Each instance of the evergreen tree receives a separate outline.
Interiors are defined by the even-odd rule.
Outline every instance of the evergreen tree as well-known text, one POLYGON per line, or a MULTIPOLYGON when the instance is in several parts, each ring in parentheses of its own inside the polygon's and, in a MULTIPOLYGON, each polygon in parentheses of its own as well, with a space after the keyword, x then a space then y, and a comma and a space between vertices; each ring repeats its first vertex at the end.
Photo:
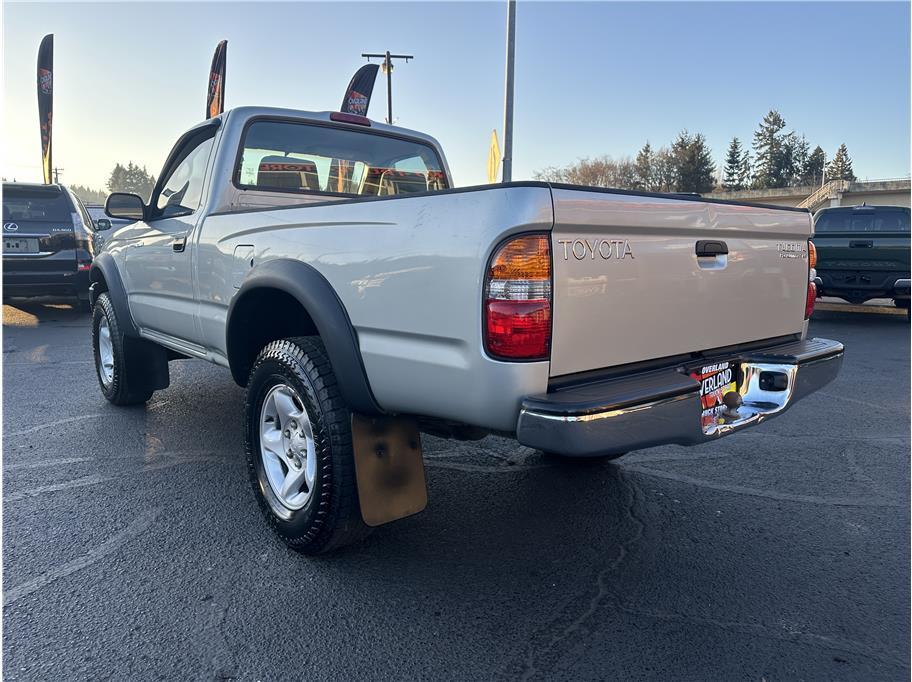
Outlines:
POLYGON ((106 192, 100 190, 96 190, 82 185, 69 185, 69 189, 85 204, 104 204, 107 196, 106 192))
POLYGON ((825 154, 819 144, 809 155, 802 171, 802 176, 803 184, 810 185, 818 185, 822 183, 825 164, 825 154))
POLYGON ((745 149, 743 153, 740 168, 739 179, 738 181, 742 188, 746 188, 750 187, 752 178, 752 168, 751 159, 749 151, 745 149))
POLYGON ((112 192, 123 192, 136 193, 148 201, 155 184, 155 178, 147 172, 146 168, 138 166, 132 162, 128 162, 127 167, 117 163, 111 173, 107 183, 108 190, 112 192))
POLYGON ((841 144, 832 160, 827 166, 827 180, 842 180, 855 181, 856 177, 853 172, 852 163, 847 151, 846 144, 841 144))
POLYGON ((672 145, 671 151, 675 166, 676 185, 674 191, 703 193, 713 190, 715 183, 715 165, 712 160, 712 155, 702 134, 691 135, 686 129, 680 133, 672 145))
POLYGON ((641 150, 637 154, 635 162, 635 168, 636 182, 639 188, 646 190, 653 190, 655 186, 653 167, 653 159, 654 155, 650 143, 647 141, 641 150))
POLYGON ((810 153, 810 147, 804 135, 798 136, 796 132, 791 132, 786 136, 784 145, 785 153, 784 169, 787 173, 788 183, 791 186, 801 186, 809 184, 804 177, 804 172, 806 168, 810 153))
POLYGON ((740 140, 736 137, 733 137, 729 146, 723 171, 722 186, 724 189, 730 191, 743 189, 745 185, 742 181, 743 173, 743 164, 746 154, 742 147, 740 140))
POLYGON ((785 186, 787 179, 784 172, 785 161, 783 151, 784 136, 782 132, 786 125, 785 121, 777 111, 771 110, 763 119, 753 137, 754 159, 754 186, 759 189, 772 188, 785 186))
POLYGON ((123 188, 125 185, 125 175, 126 169, 119 163, 117 163, 112 171, 106 184, 107 189, 111 192, 117 192, 124 191, 123 188))

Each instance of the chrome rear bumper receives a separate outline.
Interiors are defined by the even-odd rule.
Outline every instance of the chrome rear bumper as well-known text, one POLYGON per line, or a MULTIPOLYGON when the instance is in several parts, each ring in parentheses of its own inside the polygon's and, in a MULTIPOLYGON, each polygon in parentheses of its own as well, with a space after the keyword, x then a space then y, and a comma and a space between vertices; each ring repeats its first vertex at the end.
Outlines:
POLYGON ((844 352, 842 343, 823 339, 811 339, 750 351, 729 359, 739 366, 743 377, 740 390, 743 403, 729 422, 704 429, 701 423, 700 385, 680 366, 593 383, 525 398, 517 423, 517 440, 524 445, 542 450, 574 456, 594 456, 619 453, 665 444, 693 445, 713 440, 779 415, 797 401, 832 381, 839 374, 844 352), (761 375, 779 377, 777 391, 761 387, 761 375))

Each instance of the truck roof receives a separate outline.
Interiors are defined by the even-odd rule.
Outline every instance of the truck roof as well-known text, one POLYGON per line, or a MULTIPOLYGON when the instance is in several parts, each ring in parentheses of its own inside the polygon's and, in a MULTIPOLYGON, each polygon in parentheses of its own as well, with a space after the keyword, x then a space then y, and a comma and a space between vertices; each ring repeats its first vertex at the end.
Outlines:
POLYGON ((63 185, 54 183, 50 184, 40 183, 35 183, 12 181, 4 181, 2 186, 7 187, 9 186, 18 188, 33 189, 39 190, 44 189, 46 190, 51 189, 55 190, 59 192, 63 187, 63 185))
MULTIPOLYGON (((252 106, 243 106, 227 110, 218 117, 239 116, 245 118, 265 117, 303 119, 318 122, 327 122, 337 125, 347 126, 353 129, 363 131, 366 126, 331 119, 331 115, 339 113, 334 111, 311 111, 274 107, 252 106)), ((440 144, 434 137, 422 132, 397 126, 390 125, 370 119, 370 130, 408 137, 426 142, 441 150, 440 144)))

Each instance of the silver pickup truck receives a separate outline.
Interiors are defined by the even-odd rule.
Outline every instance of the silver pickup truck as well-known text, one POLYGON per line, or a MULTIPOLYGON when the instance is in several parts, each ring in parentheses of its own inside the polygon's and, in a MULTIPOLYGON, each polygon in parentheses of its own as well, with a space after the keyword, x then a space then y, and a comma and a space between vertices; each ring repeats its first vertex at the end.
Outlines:
POLYGON ((491 433, 514 436, 522 445, 563 456, 612 458, 639 447, 707 442, 769 419, 837 376, 844 351, 840 342, 804 338, 815 295, 811 216, 806 211, 667 195, 523 182, 455 189, 440 146, 432 137, 348 114, 245 107, 229 111, 191 129, 173 147, 148 204, 136 195, 111 194, 105 212, 132 223, 112 231, 91 269, 94 355, 102 393, 116 405, 140 404, 169 384, 169 360, 198 357, 229 368, 235 381, 246 388, 246 448, 251 482, 269 524, 289 545, 305 553, 322 552, 358 539, 372 526, 414 513, 427 503, 419 432, 471 440, 491 433))

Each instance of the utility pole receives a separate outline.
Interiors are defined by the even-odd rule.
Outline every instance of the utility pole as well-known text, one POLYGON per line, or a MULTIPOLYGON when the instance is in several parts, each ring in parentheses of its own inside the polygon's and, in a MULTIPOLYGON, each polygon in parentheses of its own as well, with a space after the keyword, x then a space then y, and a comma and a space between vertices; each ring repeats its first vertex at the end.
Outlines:
POLYGON ((54 182, 55 184, 59 184, 59 174, 65 170, 62 168, 54 167, 53 170, 54 182))
POLYGON ((503 171, 502 176, 502 182, 510 182, 512 178, 513 121, 514 83, 515 26, 515 18, 516 4, 515 0, 507 0, 507 29, 506 52, 505 96, 504 119, 504 148, 502 162, 503 171))
POLYGON ((392 59, 404 59, 406 63, 415 56, 407 55, 391 54, 388 50, 384 53, 362 53, 362 57, 366 57, 369 62, 371 58, 381 58, 384 60, 381 65, 381 69, 387 77, 388 116, 387 121, 389 125, 393 125, 392 100, 392 74, 393 68, 392 59))

